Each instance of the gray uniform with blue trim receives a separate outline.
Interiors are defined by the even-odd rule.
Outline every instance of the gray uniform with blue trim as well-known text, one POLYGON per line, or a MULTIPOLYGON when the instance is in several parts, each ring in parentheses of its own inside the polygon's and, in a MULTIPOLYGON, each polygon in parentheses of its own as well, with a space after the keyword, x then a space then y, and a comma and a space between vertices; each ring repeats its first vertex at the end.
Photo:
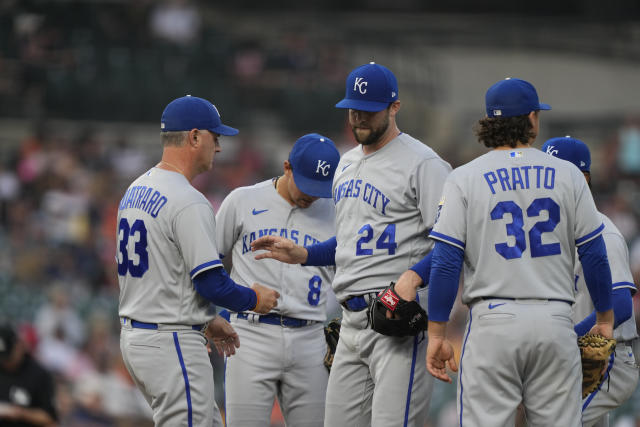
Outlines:
POLYGON ((325 397, 328 374, 323 362, 326 346, 323 327, 326 319, 326 303, 335 269, 331 267, 306 267, 298 264, 292 265, 269 259, 256 261, 250 243, 263 235, 275 235, 288 238, 301 245, 309 245, 331 238, 335 233, 335 210, 331 199, 319 198, 306 208, 294 207, 276 191, 273 179, 253 185, 235 189, 226 197, 217 213, 217 233, 220 252, 225 257, 231 255, 233 265, 230 274, 236 283, 249 286, 257 281, 281 293, 277 305, 271 312, 301 321, 308 321, 307 326, 293 327, 261 323, 257 315, 249 314, 246 319, 238 319, 234 312, 229 319, 240 336, 241 345, 236 354, 226 360, 226 422, 229 427, 260 427, 269 423, 274 400, 277 396, 287 425, 306 427, 323 426, 325 397))
POLYGON ((154 411, 154 424, 159 425, 184 426, 222 424, 213 399, 213 374, 206 347, 206 339, 194 325, 203 325, 213 317, 212 305, 195 291, 192 280, 196 275, 208 269, 222 267, 215 241, 215 219, 213 210, 207 199, 192 186, 182 174, 157 168, 153 168, 132 182, 119 205, 116 257, 120 290, 119 313, 122 325, 120 345, 124 361, 134 380, 154 411), (131 328, 131 320, 157 325, 157 329, 131 328))
MULTIPOLYGON (((583 400, 583 426, 588 427, 594 426, 603 427, 608 426, 608 412, 624 403, 631 395, 635 389, 638 382, 638 369, 636 365, 631 342, 638 338, 635 317, 632 312, 632 316, 614 329, 614 337, 617 341, 615 356, 611 358, 609 371, 601 389, 595 391, 583 400)), ((636 291, 629 265, 629 258, 628 249, 624 238, 615 225, 604 214, 600 214, 605 227, 602 233, 606 246, 612 277, 612 289, 628 288, 633 296, 636 291)), ((595 310, 585 283, 581 264, 577 262, 575 266, 575 280, 576 301, 573 314, 574 322, 578 323, 595 310)))
MULTIPOLYGON (((339 302, 358 295, 367 295, 367 300, 381 290, 424 256, 434 244, 426 237, 435 220, 439 199, 444 181, 451 168, 433 150, 407 134, 402 133, 374 153, 364 155, 361 144, 342 156, 334 177, 333 198, 336 205, 336 274, 333 286, 339 302)), ((367 310, 353 311, 344 309, 339 343, 328 384, 325 426, 422 426, 426 419, 434 378, 426 372, 426 334, 415 337, 385 337, 368 327, 367 310)), ((426 305, 426 293, 422 293, 422 303, 426 305)))
POLYGON ((458 381, 458 408, 461 426, 496 425, 513 425, 517 406, 523 401, 528 419, 532 425, 580 426, 581 383, 580 358, 571 316, 571 304, 574 300, 573 273, 577 246, 599 236, 603 227, 585 179, 577 168, 533 148, 494 150, 453 171, 444 186, 440 216, 430 236, 464 250, 464 282, 461 301, 471 308, 464 339, 458 381))

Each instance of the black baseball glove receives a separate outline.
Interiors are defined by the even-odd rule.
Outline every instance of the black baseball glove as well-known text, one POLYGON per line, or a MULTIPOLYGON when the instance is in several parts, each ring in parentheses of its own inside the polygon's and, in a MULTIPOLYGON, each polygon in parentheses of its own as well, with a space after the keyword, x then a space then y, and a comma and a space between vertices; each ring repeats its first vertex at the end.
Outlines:
POLYGON ((372 327, 375 331, 384 335, 400 337, 410 336, 414 336, 423 331, 427 330, 428 322, 427 314, 417 301, 408 301, 401 298, 394 289, 396 283, 392 282, 389 286, 379 293, 378 295, 372 302, 369 309, 369 314, 372 327), (387 312, 391 312, 391 318, 387 318, 387 312))
POLYGON ((327 344, 327 350, 324 359, 324 364, 328 371, 330 372, 336 350, 338 343, 341 324, 339 318, 335 318, 326 325, 324 329, 325 337, 327 344))

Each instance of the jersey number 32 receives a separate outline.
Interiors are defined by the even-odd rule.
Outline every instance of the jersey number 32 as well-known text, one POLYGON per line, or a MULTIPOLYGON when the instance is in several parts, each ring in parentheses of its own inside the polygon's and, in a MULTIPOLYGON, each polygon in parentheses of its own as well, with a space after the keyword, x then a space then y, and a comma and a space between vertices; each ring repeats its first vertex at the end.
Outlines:
POLYGON ((126 218, 121 218, 118 230, 118 252, 117 256, 118 268, 118 274, 123 277, 128 273, 132 276, 138 278, 142 277, 149 267, 149 261, 147 249, 147 230, 143 220, 139 219, 135 220, 131 226, 126 218), (132 248, 132 254, 128 251, 132 248), (130 240, 133 245, 130 245, 130 240))
MULTIPOLYGON (((529 206, 526 211, 527 217, 538 217, 542 211, 548 211, 548 219, 545 221, 540 221, 534 224, 528 232, 530 245, 531 257, 539 257, 561 254, 561 248, 559 243, 542 244, 542 234, 546 232, 552 232, 560 221, 560 209, 557 203, 549 197, 535 199, 529 206)), ((507 243, 498 243, 494 245, 496 250, 503 258, 508 259, 521 258, 527 247, 524 225, 523 210, 514 201, 500 201, 491 212, 491 220, 501 220, 507 212, 510 214, 513 222, 506 224, 506 231, 508 236, 513 236, 515 240, 515 244, 511 246, 507 243)))

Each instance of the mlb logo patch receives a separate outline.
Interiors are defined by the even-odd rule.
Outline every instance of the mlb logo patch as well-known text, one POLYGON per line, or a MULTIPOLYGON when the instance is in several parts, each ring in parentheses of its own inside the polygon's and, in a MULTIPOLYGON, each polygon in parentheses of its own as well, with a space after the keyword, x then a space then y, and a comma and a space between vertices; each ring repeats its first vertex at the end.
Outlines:
POLYGON ((511 158, 522 158, 523 156, 523 152, 521 151, 512 151, 509 153, 511 158))

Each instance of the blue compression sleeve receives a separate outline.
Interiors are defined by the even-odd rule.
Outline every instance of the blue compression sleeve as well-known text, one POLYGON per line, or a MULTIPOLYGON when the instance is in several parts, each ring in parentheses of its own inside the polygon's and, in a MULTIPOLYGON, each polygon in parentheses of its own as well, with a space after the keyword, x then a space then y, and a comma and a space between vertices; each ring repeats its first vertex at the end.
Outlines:
POLYGON ((301 265, 308 266, 324 266, 335 265, 335 255, 337 244, 336 236, 335 236, 325 241, 308 246, 305 246, 308 252, 307 262, 301 265))
MULTIPOLYGON (((633 310, 633 303, 631 294, 629 288, 620 288, 612 290, 612 302, 614 313, 614 329, 631 317, 633 310)), ((595 324, 596 318, 596 314, 594 310, 591 314, 574 326, 574 330, 578 336, 582 336, 589 332, 595 324)))
POLYGON ((596 311, 601 312, 607 311, 612 308, 611 297, 611 285, 612 281, 610 269, 607 256, 605 243, 603 238, 600 234, 599 236, 588 242, 578 247, 578 253, 583 269, 585 281, 596 311))
POLYGON ((429 282, 429 278, 431 271, 432 259, 433 255, 433 251, 431 251, 420 261, 409 269, 413 271, 420 276, 423 282, 421 286, 422 287, 426 286, 429 282))
POLYGON ((436 241, 433 251, 428 291, 428 315, 430 320, 437 321, 448 321, 457 294, 461 269, 464 257, 464 251, 457 247, 440 241, 436 241))
POLYGON ((255 291, 247 287, 236 284, 228 275, 224 268, 212 268, 197 275, 193 280, 196 291, 202 296, 208 300, 219 306, 225 307, 237 312, 253 309, 256 305, 257 299, 255 291))

